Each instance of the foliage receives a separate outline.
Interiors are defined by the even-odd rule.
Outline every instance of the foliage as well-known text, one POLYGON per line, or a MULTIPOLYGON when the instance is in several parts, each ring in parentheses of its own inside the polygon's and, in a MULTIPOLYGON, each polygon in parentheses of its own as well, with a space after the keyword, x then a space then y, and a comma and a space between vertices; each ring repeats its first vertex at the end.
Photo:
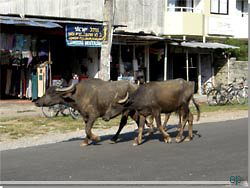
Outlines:
POLYGON ((228 49, 227 52, 231 53, 230 57, 237 57, 235 58, 239 61, 247 61, 248 59, 248 43, 245 41, 236 39, 228 38, 223 42, 226 44, 236 46, 241 48, 235 49, 228 49))

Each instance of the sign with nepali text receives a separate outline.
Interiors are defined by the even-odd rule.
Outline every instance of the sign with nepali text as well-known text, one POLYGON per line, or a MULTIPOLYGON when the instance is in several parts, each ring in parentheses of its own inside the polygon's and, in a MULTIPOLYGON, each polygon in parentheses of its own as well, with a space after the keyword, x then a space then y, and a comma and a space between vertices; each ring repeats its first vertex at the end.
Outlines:
POLYGON ((101 47, 102 45, 102 41, 107 41, 107 26, 99 25, 83 25, 67 24, 66 27, 66 45, 69 46, 73 46, 92 47, 101 47))

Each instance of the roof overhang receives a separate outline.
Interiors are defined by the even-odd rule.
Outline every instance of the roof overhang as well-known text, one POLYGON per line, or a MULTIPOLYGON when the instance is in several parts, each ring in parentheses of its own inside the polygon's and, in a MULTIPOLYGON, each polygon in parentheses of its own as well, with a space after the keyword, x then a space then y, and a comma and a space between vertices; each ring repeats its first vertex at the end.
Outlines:
POLYGON ((62 26, 56 23, 47 21, 35 21, 27 19, 23 20, 8 19, 4 19, 0 18, 0 24, 16 25, 19 26, 31 26, 36 27, 53 28, 62 28, 62 26))
POLYGON ((183 42, 179 43, 175 42, 170 43, 171 45, 183 47, 190 48, 194 48, 211 49, 236 49, 240 47, 225 44, 219 43, 205 42, 207 43, 197 42, 183 42))
POLYGON ((126 32, 122 33, 113 33, 113 44, 130 45, 146 45, 155 43, 161 41, 165 41, 166 39, 165 37, 157 36, 152 34, 138 33, 131 33, 126 32))

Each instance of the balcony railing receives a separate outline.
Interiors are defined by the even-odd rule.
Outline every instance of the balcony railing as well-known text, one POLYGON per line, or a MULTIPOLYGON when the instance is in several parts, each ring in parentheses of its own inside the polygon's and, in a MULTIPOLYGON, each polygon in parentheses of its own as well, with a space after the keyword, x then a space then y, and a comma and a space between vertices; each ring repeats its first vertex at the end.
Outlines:
POLYGON ((203 13, 202 9, 195 8, 191 7, 183 7, 177 6, 175 7, 167 7, 167 11, 170 12, 190 12, 199 13, 203 13))

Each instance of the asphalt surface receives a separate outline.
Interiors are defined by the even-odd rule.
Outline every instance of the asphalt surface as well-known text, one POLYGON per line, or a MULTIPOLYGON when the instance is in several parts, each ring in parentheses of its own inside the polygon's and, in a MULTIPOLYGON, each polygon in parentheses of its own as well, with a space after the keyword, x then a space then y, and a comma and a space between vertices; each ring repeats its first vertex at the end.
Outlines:
MULTIPOLYGON (((144 143, 139 146, 132 146, 133 140, 136 133, 133 132, 122 134, 120 142, 116 144, 111 144, 110 139, 112 135, 103 136, 102 141, 96 144, 85 147, 79 147, 81 140, 78 138, 59 143, 19 149, 3 151, 1 153, 1 181, 102 181, 228 181, 231 176, 240 176, 243 180, 247 180, 248 174, 248 119, 244 119, 234 120, 216 123, 206 123, 193 126, 194 139, 190 142, 175 143, 174 139, 176 135, 175 129, 168 130, 172 138, 173 144, 164 143, 162 137, 158 132, 152 136, 144 138, 144 143)), ((187 131, 183 133, 186 135, 187 131)))

